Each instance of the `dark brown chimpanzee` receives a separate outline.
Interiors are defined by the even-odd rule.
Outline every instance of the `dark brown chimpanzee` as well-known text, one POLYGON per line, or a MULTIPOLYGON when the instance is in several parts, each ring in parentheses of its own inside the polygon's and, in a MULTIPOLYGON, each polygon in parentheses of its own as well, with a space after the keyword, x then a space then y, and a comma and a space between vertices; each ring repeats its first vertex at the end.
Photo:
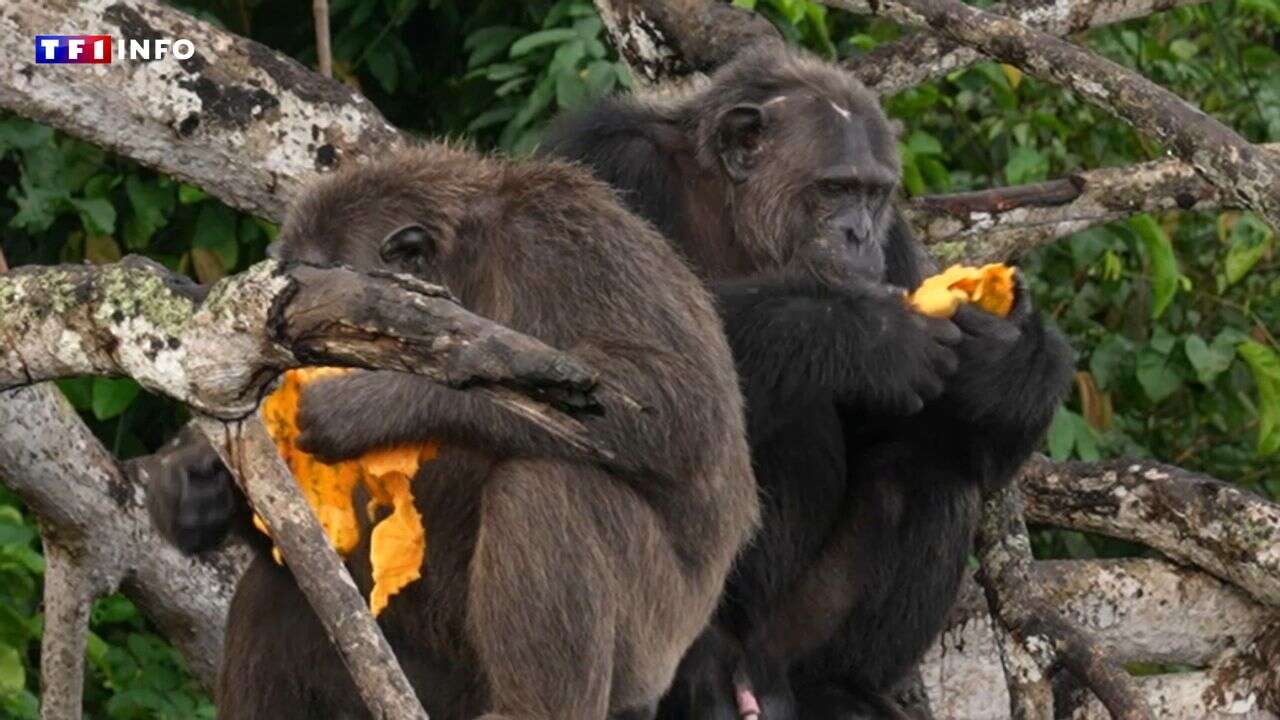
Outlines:
MULTIPOLYGON (((579 168, 556 162, 509 162, 433 145, 346 170, 315 184, 292 209, 282 229, 279 257, 285 262, 344 263, 359 269, 403 271, 448 286, 467 308, 578 356, 601 373, 602 382, 640 404, 640 412, 606 404, 603 413, 582 418, 590 434, 615 452, 620 473, 580 459, 538 429, 483 398, 397 372, 359 372, 307 385, 299 412, 300 446, 325 459, 351 458, 378 446, 438 438, 444 448, 413 482, 430 539, 423 577, 394 597, 379 620, 432 718, 592 720, 651 717, 682 656, 712 615, 732 559, 755 527, 759 512, 732 358, 708 292, 660 235, 617 203, 614 192, 579 168)), ((367 718, 351 680, 288 571, 261 554, 236 588, 217 697, 220 719, 367 718)), ((231 482, 208 448, 188 441, 160 456, 153 470, 153 516, 169 537, 192 551, 219 541, 231 522, 231 482)), ((366 545, 348 561, 362 588, 370 585, 366 545)))
POLYGON ((893 203, 900 177, 895 135, 871 93, 837 67, 772 44, 747 50, 697 88, 671 97, 613 99, 556 122, 543 146, 544 153, 583 162, 666 235, 713 286, 743 385, 752 453, 764 510, 762 530, 732 573, 714 624, 690 652, 660 715, 666 719, 727 720, 746 713, 757 697, 766 720, 900 716, 888 693, 916 664, 941 629, 971 549, 981 490, 1005 485, 1040 440, 1064 392, 1071 355, 1060 335, 1043 325, 1022 288, 1008 319, 966 307, 951 321, 924 318, 906 308, 901 295, 933 270, 893 203))

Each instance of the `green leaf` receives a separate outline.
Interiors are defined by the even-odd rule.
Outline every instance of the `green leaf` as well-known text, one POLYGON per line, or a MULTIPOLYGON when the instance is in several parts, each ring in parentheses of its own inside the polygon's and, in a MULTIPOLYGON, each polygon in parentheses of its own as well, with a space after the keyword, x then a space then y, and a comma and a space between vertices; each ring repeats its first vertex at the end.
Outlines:
POLYGON ((82 223, 87 232, 97 235, 111 235, 115 233, 116 212, 114 207, 109 201, 99 198, 71 198, 70 203, 77 210, 82 223))
POLYGON ((24 689, 12 694, 0 694, 0 716, 11 720, 39 720, 39 701, 30 691, 24 689))
POLYGON ((1130 226, 1142 241, 1147 255, 1153 294, 1152 317, 1157 320, 1168 307, 1176 293, 1180 275, 1178 263, 1169 237, 1150 214, 1141 214, 1130 219, 1130 226))
POLYGON ((914 154, 907 149, 901 153, 902 177, 902 186, 909 196, 919 196, 928 191, 921 171, 914 154))
POLYGON ((517 110, 517 106, 513 104, 496 107, 487 111, 478 116, 467 126, 467 133, 475 133, 481 130, 494 125, 504 123, 511 119, 515 114, 517 110))
POLYGON ((235 267, 238 255, 238 251, 235 214, 232 210, 218 203, 206 203, 202 207, 197 219, 192 245, 195 247, 208 249, 218 255, 224 269, 230 270, 235 267))
POLYGON ((584 105, 589 99, 588 88, 581 78, 572 73, 564 73, 556 76, 556 98, 558 107, 564 109, 573 109, 584 105))
POLYGON ((612 62, 597 60, 589 63, 584 76, 584 80, 592 97, 596 98, 603 97, 613 90, 617 82, 617 75, 612 62))
POLYGON ((133 217, 126 224, 126 243, 132 250, 145 248, 153 233, 165 225, 168 215, 174 208, 174 194, 172 184, 155 181, 147 181, 135 174, 130 174, 125 181, 125 189, 133 210, 133 217), (128 229, 132 223, 136 227, 132 230, 128 229))
POLYGON ((28 150, 53 143, 55 134, 52 128, 35 122, 19 118, 10 118, 0 122, 0 153, 6 152, 10 150, 28 150))
POLYGON ((526 74, 530 71, 525 65, 514 63, 497 63, 488 65, 484 69, 483 76, 488 80, 495 82, 503 82, 526 74))
POLYGON ((8 695, 18 693, 24 689, 26 680, 24 667, 21 656, 16 648, 5 645, 0 647, 0 694, 8 695))
POLYGON ((1232 348, 1228 347, 1224 349, 1216 345, 1211 346, 1198 335, 1191 335, 1184 341, 1184 353, 1196 372, 1198 380, 1205 385, 1210 385, 1220 374, 1228 369, 1234 359, 1235 354, 1232 348))
POLYGON ((11 522, 4 520, 0 520, 0 545, 28 545, 36 536, 36 530, 32 527, 21 522, 17 523, 11 522))
POLYGON ((137 609, 131 601, 119 594, 113 594, 100 599, 93 604, 91 611, 91 621, 94 626, 130 621, 141 618, 137 609))
POLYGON ((556 50, 547 71, 558 76, 573 74, 576 78, 578 62, 586 55, 586 43, 579 40, 563 44, 556 50))
POLYGON ((1232 243, 1224 263, 1224 274, 1225 286, 1233 285, 1249 273, 1271 248, 1273 233, 1269 227, 1252 214, 1245 214, 1236 222, 1231 231, 1232 243))
POLYGON ((113 418, 124 412, 137 396, 140 388, 136 382, 127 378, 95 378, 93 382, 92 397, 92 411, 95 417, 101 421, 113 418))
POLYGON ((1249 367, 1258 390, 1258 400, 1259 428, 1256 448, 1259 456, 1266 456, 1280 451, 1280 355, 1274 349, 1250 339, 1240 344, 1237 350, 1249 367))
POLYGON ((365 63, 368 69, 386 93, 395 93, 399 83, 399 68, 392 42, 388 40, 384 40, 368 50, 365 57, 365 63))
POLYGON ((549 107, 556 90, 554 77, 546 76, 540 80, 526 99, 524 104, 514 117, 509 125, 517 130, 522 129, 526 126, 537 116, 549 107))
POLYGON ((1169 50, 1173 55, 1181 60, 1187 60, 1194 56, 1198 53, 1198 46, 1193 42, 1184 38, 1180 38, 1172 41, 1169 46, 1169 50))
POLYGON ((1012 185, 1041 181, 1047 177, 1049 170, 1049 160, 1045 155, 1035 148, 1025 145, 1021 145, 1016 147, 1010 155, 1004 169, 1006 181, 1012 185))
POLYGON ((931 134, 918 130, 912 133, 907 142, 907 145, 915 155, 939 155, 943 154, 942 146, 939 140, 931 134))
POLYGON ((505 53, 513 41, 524 34, 524 29, 511 26, 490 26, 471 33, 464 42, 464 49, 470 51, 467 67, 471 69, 480 67, 505 53))
POLYGON ((63 189, 54 189, 33 185, 29 177, 23 174, 18 188, 10 188, 8 196, 16 205, 18 209, 8 223, 13 227, 22 229, 34 234, 45 232, 49 229, 68 200, 67 192, 63 189))
POLYGON ((1121 336, 1112 334, 1105 337, 1092 351, 1089 363, 1090 370, 1100 390, 1104 391, 1113 388, 1121 375, 1132 360, 1132 346, 1130 342, 1121 336))
POLYGON ((1075 442, 1075 425, 1070 416, 1075 414, 1060 405, 1047 432, 1047 439, 1050 455, 1055 461, 1062 461, 1070 459, 1075 442))
POLYGON ((204 199, 209 196, 201 189, 197 187, 183 183, 179 185, 178 194, 178 199, 181 204, 186 205, 191 205, 204 199))
POLYGON ((578 33, 572 28, 556 28, 540 31, 524 36, 512 43, 508 55, 512 58, 518 58, 544 46, 562 43, 579 38, 578 33))
POLYGON ((92 391, 93 377, 81 377, 56 380, 56 384, 74 408, 78 411, 88 411, 92 405, 92 391))
POLYGON ((1148 398, 1153 402, 1158 403, 1169 397, 1181 387, 1181 380, 1167 356, 1150 349, 1144 349, 1138 354, 1136 376, 1148 398))

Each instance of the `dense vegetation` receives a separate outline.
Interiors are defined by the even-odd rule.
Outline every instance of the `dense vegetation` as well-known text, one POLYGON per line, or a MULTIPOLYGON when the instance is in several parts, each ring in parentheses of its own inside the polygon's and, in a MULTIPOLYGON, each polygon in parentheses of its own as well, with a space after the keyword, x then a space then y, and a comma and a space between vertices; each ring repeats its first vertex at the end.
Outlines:
MULTIPOLYGON (((1274 232, 1251 213, 1145 215, 1081 233, 1022 259, 1041 307, 1071 336, 1078 354, 1076 390, 1055 420, 1045 450, 1056 458, 1158 457, 1280 498, 1280 257, 1274 232)), ((513 2, 502 0, 332 0, 336 76, 367 94, 395 124, 425 135, 465 137, 482 147, 522 154, 537 145, 541 128, 555 112, 630 86, 589 0, 513 2)), ((275 227, 231 210, 203 193, 29 121, 0 115, 0 245, 10 264, 113 261, 126 253, 143 253, 205 282, 259 261, 275 227)), ((887 99, 887 108, 903 125, 904 191, 916 195, 1037 181, 1088 168, 1123 165, 1161 157, 1162 149, 1093 107, 1011 68, 988 62, 887 99)), ((1097 31, 1078 39, 1160 83, 1231 125, 1253 142, 1280 142, 1280 0, 1220 0, 1097 31)), ((214 709, 182 669, 178 656, 122 596, 100 600, 93 613, 86 698, 90 718, 212 718, 214 709)), ((34 523, 17 502, 0 488, 0 717, 36 718, 42 560, 34 523)), ((124 458, 153 449, 182 419, 183 411, 144 393, 130 380, 84 379, 62 382, 62 389, 109 448, 124 458)), ((901 34, 889 23, 836 14, 808 0, 737 0, 768 16, 791 40, 833 59, 854 57, 901 34)), ((190 1, 183 9, 314 65, 309 3, 268 3, 263 0, 190 1)), ((1038 553, 1077 556, 1125 552, 1123 545, 1073 533, 1041 531, 1037 536, 1038 553)))

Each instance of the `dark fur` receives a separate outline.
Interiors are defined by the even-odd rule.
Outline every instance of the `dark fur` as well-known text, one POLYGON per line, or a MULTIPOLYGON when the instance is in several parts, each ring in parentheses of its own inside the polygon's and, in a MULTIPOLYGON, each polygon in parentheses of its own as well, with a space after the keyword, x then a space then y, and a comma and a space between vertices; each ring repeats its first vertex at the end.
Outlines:
POLYGON ((764 509, 762 531, 735 567, 713 626, 690 652, 660 716, 698 720, 734 718, 733 688, 753 684, 768 720, 894 716, 899 712, 885 693, 908 673, 943 626, 970 551, 981 488, 1004 485, 1037 444, 1062 395, 1070 368, 1069 351, 1060 336, 1043 325, 1020 289, 1013 315, 1004 320, 967 307, 951 322, 923 319, 906 308, 900 293, 933 271, 922 248, 885 198, 897 189, 898 165, 894 137, 873 96, 839 69, 790 50, 750 49, 700 88, 672 98, 615 99, 557 122, 543 147, 547 153, 582 162, 615 187, 637 212, 656 224, 715 287, 744 390, 753 460, 764 509))
MULTIPOLYGON (((300 408, 301 446, 325 458, 347 458, 389 443, 443 440, 441 457, 425 465, 413 485, 429 536, 423 577, 392 599, 380 621, 433 718, 581 718, 646 717, 670 683, 682 654, 708 621, 732 559, 755 526, 758 514, 736 376, 710 297, 662 237, 619 205, 609 189, 576 168, 557 163, 507 162, 436 146, 354 169, 319 183, 293 208, 282 231, 279 256, 284 261, 339 262, 363 269, 404 270, 449 287, 467 308, 575 354, 601 372, 603 380, 645 407, 639 414, 614 407, 583 419, 592 436, 616 451, 620 465, 637 470, 625 479, 574 457, 533 426, 476 396, 396 372, 358 373, 308 385, 300 408), (424 231, 396 234, 408 223, 424 231)), ((359 696, 287 571, 260 556, 236 590, 218 694, 219 717, 263 719, 365 716, 359 696)), ((189 473, 165 472, 160 483, 181 488, 209 480, 198 461, 189 473)), ((369 587, 367 548, 358 548, 349 563, 363 590, 369 587)), ((160 527, 173 528, 183 509, 172 503, 156 512, 160 527)), ((194 545, 207 547, 211 533, 196 530, 194 545)))

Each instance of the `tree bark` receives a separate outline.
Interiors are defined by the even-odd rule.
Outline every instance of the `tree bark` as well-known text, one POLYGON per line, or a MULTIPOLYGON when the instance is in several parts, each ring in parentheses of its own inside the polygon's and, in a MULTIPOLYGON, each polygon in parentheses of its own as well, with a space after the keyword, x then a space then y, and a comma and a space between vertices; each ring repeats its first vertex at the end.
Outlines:
POLYGON ((227 32, 163 4, 144 0, 7 0, 0 7, 0 106, 50 125, 184 181, 198 185, 231 206, 267 218, 280 219, 290 200, 314 173, 330 171, 375 149, 383 150, 405 140, 366 99, 344 84, 315 74, 292 59, 255 42, 227 32), (90 69, 76 65, 36 65, 31 62, 33 37, 54 28, 87 28, 116 37, 177 37, 192 40, 196 54, 183 62, 171 57, 149 62, 115 62, 90 69))
MULTIPOLYGON (((1218 188, 1201 177, 1192 166, 1178 160, 1161 160, 1129 166, 1084 171, 1046 182, 947 195, 922 196, 906 202, 906 215, 932 253, 942 261, 980 263, 1005 261, 1079 231, 1141 213, 1181 210, 1202 211, 1244 207, 1237 197, 1218 188)), ((1280 143, 1259 146, 1273 157, 1280 158, 1280 143)))
MULTIPOLYGON (((1280 160, 1246 141, 1230 128, 1162 88, 1123 67, 1089 51, 1005 17, 986 12, 953 0, 884 0, 874 4, 875 12, 904 24, 928 28, 943 37, 1069 89, 1095 105, 1129 122, 1137 130, 1158 140, 1218 188, 1235 196, 1239 202, 1263 215, 1273 227, 1280 228, 1280 160)), ((827 5, 858 11, 868 7, 865 0, 821 0, 827 5)))
MULTIPOLYGON (((845 61, 844 66, 870 88, 882 95, 888 95, 967 67, 984 58, 978 51, 926 32, 920 32, 879 47, 866 54, 845 61)), ((1046 2, 1014 2, 993 6, 989 11, 1007 16, 1043 32, 1062 37, 1187 5, 1198 4, 1204 0, 1050 0, 1046 2)))

